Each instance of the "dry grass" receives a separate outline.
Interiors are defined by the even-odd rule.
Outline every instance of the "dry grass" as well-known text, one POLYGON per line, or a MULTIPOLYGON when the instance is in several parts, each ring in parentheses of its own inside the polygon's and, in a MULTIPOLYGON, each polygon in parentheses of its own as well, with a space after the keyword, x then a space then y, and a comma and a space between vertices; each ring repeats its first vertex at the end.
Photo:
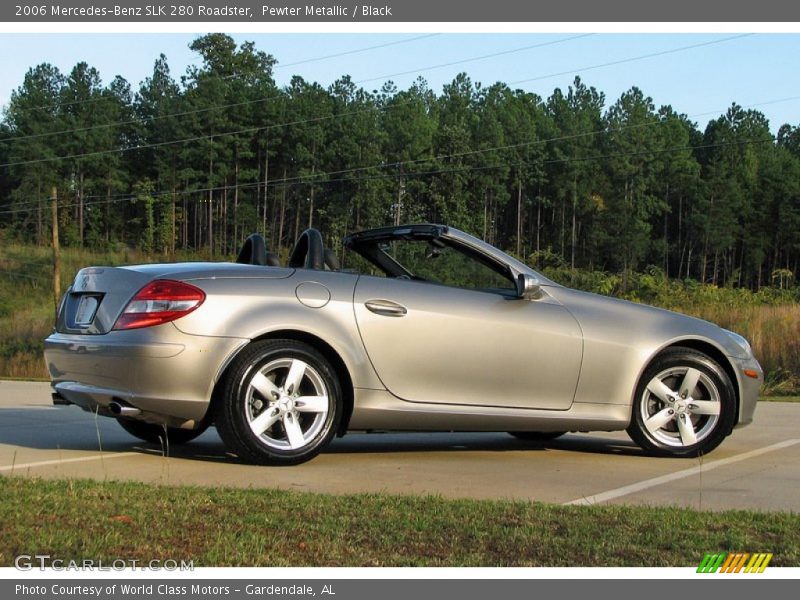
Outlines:
POLYGON ((800 305, 793 304, 776 306, 760 306, 756 305, 737 307, 710 305, 694 310, 691 314, 710 321, 740 334, 749 340, 756 356, 767 374, 763 394, 768 395, 780 395, 796 393, 800 388, 800 305))
POLYGON ((0 376, 8 377, 37 379, 46 378, 47 374, 42 352, 42 340, 49 335, 53 328, 53 317, 51 305, 43 306, 35 302, 29 307, 14 311, 10 318, 0 319, 0 376))
POLYGON ((5 377, 28 380, 36 380, 47 379, 47 373, 43 358, 39 352, 17 352, 7 359, 0 357, 0 373, 5 377))
MULTIPOLYGON (((48 377, 43 359, 43 341, 53 329, 54 315, 54 305, 52 295, 52 252, 49 248, 20 245, 7 245, 0 248, 0 377, 26 378, 39 379, 48 377)), ((148 257, 135 250, 125 249, 118 252, 98 252, 76 249, 64 249, 62 253, 61 280, 62 292, 67 289, 79 269, 89 265, 116 265, 154 262, 170 259, 162 256, 148 257)))

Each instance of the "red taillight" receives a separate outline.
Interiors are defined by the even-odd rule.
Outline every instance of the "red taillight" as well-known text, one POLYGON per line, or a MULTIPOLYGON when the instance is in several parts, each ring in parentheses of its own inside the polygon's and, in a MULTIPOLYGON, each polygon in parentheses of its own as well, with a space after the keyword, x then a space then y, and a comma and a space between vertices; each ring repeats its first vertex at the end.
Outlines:
POLYGON ((156 280, 148 284, 140 290, 128 304, 112 329, 119 330, 148 327, 161 324, 175 320, 189 314, 202 304, 206 296, 202 290, 190 284, 171 280, 156 280))

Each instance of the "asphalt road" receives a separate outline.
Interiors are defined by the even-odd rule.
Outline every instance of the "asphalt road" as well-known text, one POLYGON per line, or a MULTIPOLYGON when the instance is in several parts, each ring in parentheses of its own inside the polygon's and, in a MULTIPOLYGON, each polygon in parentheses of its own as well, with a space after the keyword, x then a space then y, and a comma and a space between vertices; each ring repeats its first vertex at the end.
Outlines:
POLYGON ((125 433, 114 420, 91 415, 74 406, 52 407, 47 383, 0 381, 0 475, 52 478, 78 477, 105 480, 132 480, 172 485, 191 484, 204 486, 269 487, 329 493, 385 492, 397 494, 429 494, 452 497, 534 500, 567 504, 617 503, 700 508, 714 510, 741 508, 800 512, 800 403, 760 403, 753 425, 737 431, 704 460, 648 458, 623 433, 569 434, 546 444, 523 442, 502 433, 416 434, 350 434, 336 441, 319 457, 300 466, 276 468, 245 465, 227 453, 213 428, 186 446, 171 448, 167 456, 160 447, 142 443, 125 433))

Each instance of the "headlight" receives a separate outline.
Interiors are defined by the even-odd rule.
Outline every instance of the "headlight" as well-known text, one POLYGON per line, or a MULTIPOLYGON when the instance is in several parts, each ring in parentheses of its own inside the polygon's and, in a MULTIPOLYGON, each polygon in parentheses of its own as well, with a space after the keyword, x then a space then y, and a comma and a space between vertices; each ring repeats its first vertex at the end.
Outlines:
POLYGON ((735 343, 738 346, 743 350, 746 356, 753 356, 752 349, 748 341, 742 336, 736 333, 726 329, 722 329, 735 343))

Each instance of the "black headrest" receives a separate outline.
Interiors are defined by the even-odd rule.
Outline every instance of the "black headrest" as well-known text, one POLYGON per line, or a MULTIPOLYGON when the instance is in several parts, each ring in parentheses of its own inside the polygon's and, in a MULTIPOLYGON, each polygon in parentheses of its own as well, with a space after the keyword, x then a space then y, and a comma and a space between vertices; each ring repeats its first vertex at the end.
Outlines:
POLYGON ((249 235, 245 241, 236 259, 237 263, 257 265, 263 266, 267 265, 267 258, 266 243, 264 237, 257 233, 249 235))
POLYGON ((292 268, 304 268, 320 270, 324 269, 324 245, 321 233, 318 230, 310 228, 301 233, 293 249, 289 259, 288 266, 292 268))

